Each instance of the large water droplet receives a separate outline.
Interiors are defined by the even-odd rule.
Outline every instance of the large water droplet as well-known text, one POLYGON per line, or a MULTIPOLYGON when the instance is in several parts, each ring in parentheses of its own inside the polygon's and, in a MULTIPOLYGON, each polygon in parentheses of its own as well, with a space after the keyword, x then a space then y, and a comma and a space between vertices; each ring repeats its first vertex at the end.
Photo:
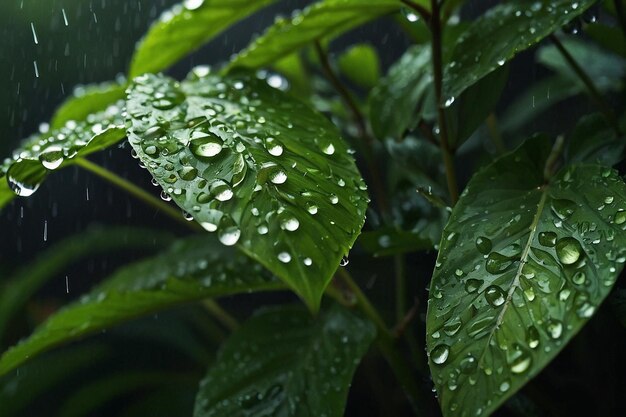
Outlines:
POLYGON ((475 357, 471 355, 468 355, 468 356, 462 359, 460 363, 460 371, 465 374, 471 374, 475 372, 477 368, 478 363, 475 357))
POLYGON ((430 357, 432 361, 436 364, 440 365, 446 362, 449 356, 449 346, 445 344, 439 344, 432 349, 430 353, 430 357))
POLYGON ((549 247, 554 247, 556 243, 557 237, 556 233, 549 231, 547 232, 540 232, 538 236, 539 243, 544 246, 549 247))
POLYGON ((480 253, 485 254, 489 254, 492 248, 492 244, 491 240, 485 237, 480 236, 476 239, 475 243, 476 247, 480 253))
POLYGON ((446 335, 450 336, 454 336, 460 329, 462 324, 460 319, 461 318, 457 317, 449 320, 445 323, 443 327, 443 331, 446 335))
POLYGON ((285 263, 289 263, 291 260, 291 255, 287 252, 283 252, 280 252, 277 257, 280 262, 285 263))
POLYGON ((49 147, 40 154, 39 159, 41 163, 46 169, 50 170, 54 170, 60 167, 64 160, 63 147, 54 145, 49 147))
POLYGON ((300 223, 299 223, 298 219, 297 219, 293 217, 289 217, 284 219, 283 219, 281 223, 281 227, 283 230, 292 231, 296 231, 299 227, 300 223))
POLYGON ((534 349, 539 346, 540 340, 540 336, 539 332, 537 328, 533 326, 529 326, 526 333, 526 341, 527 343, 530 348, 534 349))
POLYGON ((200 131, 199 130, 192 133, 189 145, 191 152, 196 156, 202 158, 211 158, 217 156, 222 150, 223 142, 219 137, 212 133, 200 131))
POLYGON ((576 263, 580 258, 583 252, 580 243, 574 238, 566 237, 559 240, 556 245, 556 252, 558 257, 562 264, 566 265, 570 265, 576 263))
POLYGON ((241 235, 241 231, 238 227, 233 225, 234 226, 230 226, 222 228, 218 231, 218 237, 221 243, 227 246, 231 246, 235 245, 238 241, 241 235))
POLYGON ((226 182, 221 180, 217 180, 211 184, 210 189, 211 194, 219 201, 223 201, 222 202, 230 200, 234 194, 231 188, 226 182))
POLYGON ((532 363, 532 354, 523 347, 519 345, 515 345, 513 350, 509 350, 508 358, 508 362, 512 373, 517 374, 521 374, 527 371, 530 367, 532 363))
POLYGON ((502 305, 506 301, 504 293, 501 288, 495 285, 491 285, 486 289, 485 294, 485 298, 490 305, 494 307, 498 307, 502 305))
POLYGON ((576 203, 570 200, 564 199, 556 199, 552 201, 552 210, 557 217, 562 220, 566 219, 573 214, 576 209, 576 203))
POLYGON ((560 321, 555 319, 550 319, 547 323, 546 329, 551 338, 556 339, 560 338, 562 334, 563 330, 563 325, 560 321))
POLYGON ((482 285, 484 281, 482 280, 469 278, 465 283, 465 289, 469 294, 474 293, 479 290, 479 289, 482 285))
POLYGON ((488 255, 486 263, 486 269, 489 273, 494 274, 500 274, 506 271, 512 264, 512 260, 508 257, 501 254, 497 252, 493 252, 488 255))

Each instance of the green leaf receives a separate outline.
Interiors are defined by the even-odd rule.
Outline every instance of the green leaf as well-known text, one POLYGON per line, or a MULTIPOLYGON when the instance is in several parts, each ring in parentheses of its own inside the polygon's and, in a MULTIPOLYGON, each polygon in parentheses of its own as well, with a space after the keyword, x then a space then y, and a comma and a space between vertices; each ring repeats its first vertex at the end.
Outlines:
POLYGON ((431 249, 434 245, 433 240, 428 237, 422 230, 413 232, 398 230, 394 228, 386 228, 378 230, 362 233, 358 240, 364 250, 376 257, 380 257, 431 249))
POLYGON ((82 121, 88 118, 89 115, 106 110, 107 107, 125 98, 126 81, 122 79, 117 82, 109 82, 96 85, 79 86, 74 90, 73 95, 58 108, 55 113, 50 124, 52 129, 61 129, 68 121, 82 121))
POLYGON ((380 63, 377 51, 374 47, 368 44, 358 44, 352 46, 340 55, 337 61, 341 72, 350 80, 358 86, 368 89, 372 88, 378 81, 380 77, 380 63))
POLYGON ((194 417, 209 417, 254 415, 259 416, 318 416, 339 417, 343 414, 350 384, 357 366, 376 336, 376 331, 372 324, 344 308, 334 306, 314 319, 303 309, 288 307, 268 309, 254 316, 235 332, 223 346, 215 366, 211 368, 202 383, 197 397, 194 417))
MULTIPOLYGON (((622 87, 624 83, 623 79, 626 74, 626 59, 608 52, 602 50, 592 43, 567 38, 561 40, 563 45, 576 61, 582 65, 585 72, 594 82, 594 84, 599 90, 604 91, 610 90, 617 91, 622 87)), ((563 56, 554 45, 547 45, 539 49, 536 61, 571 80, 572 83, 584 90, 585 87, 579 76, 574 72, 563 56)))
POLYGON ((123 268, 77 302, 62 309, 37 328, 30 337, 4 353, 0 359, 0 375, 5 374, 36 355, 51 348, 128 320, 182 303, 213 297, 256 291, 275 290, 285 288, 280 282, 264 272, 260 265, 256 265, 209 239, 202 237, 178 241, 167 251, 156 257, 123 268))
POLYGON ((147 73, 155 73, 166 69, 216 36, 233 24, 275 1, 276 0, 185 0, 182 4, 178 4, 162 13, 160 17, 151 27, 146 35, 138 44, 129 71, 130 78, 147 73))
POLYGON ((372 129, 377 137, 382 140, 388 137, 400 139, 406 130, 413 127, 420 119, 418 112, 419 107, 423 107, 429 88, 432 84, 431 52, 429 46, 416 46, 409 48, 399 60, 391 66, 387 74, 370 93, 369 102, 369 115, 372 129))
POLYGON ((593 23, 595 24, 590 24, 585 27, 585 33, 592 39, 605 49, 626 58, 626 37, 623 36, 620 28, 618 27, 607 26, 599 23, 593 23))
POLYGON ((528 141, 515 151, 497 160, 474 176, 457 204, 445 229, 431 285, 427 321, 427 342, 431 369, 444 416, 469 415, 488 415, 546 366, 589 319, 609 292, 623 267, 626 255, 626 186, 615 170, 595 165, 581 164, 567 166, 546 183, 543 177, 544 165, 550 153, 551 143, 543 136, 528 141))
POLYGON ((131 126, 130 142, 148 169, 173 200, 208 231, 217 231, 220 241, 226 245, 238 244, 240 249, 285 281, 313 310, 317 309, 323 293, 343 256, 347 254, 363 225, 368 200, 365 185, 347 148, 334 126, 325 118, 284 93, 270 87, 263 81, 247 75, 222 78, 205 74, 204 69, 197 69, 188 80, 180 83, 162 76, 147 75, 137 79, 130 92, 128 110, 131 126))
POLYGON ((575 2, 568 0, 540 0, 532 2, 519 0, 495 6, 484 15, 473 21, 466 31, 459 37, 450 61, 445 67, 443 85, 445 103, 449 103, 467 88, 524 50, 530 47, 579 15, 596 2, 593 0, 582 0, 575 2))
POLYGON ((403 3, 397 0, 369 0, 365 2, 361 0, 323 0, 293 14, 291 18, 279 18, 264 34, 257 38, 245 49, 232 59, 229 65, 230 69, 239 67, 252 68, 257 68, 269 65, 283 57, 313 42, 331 39, 347 31, 376 18, 399 10, 403 3))
POLYGON ((66 239, 44 252, 35 260, 29 263, 0 285, 0 347, 3 338, 4 332, 9 322, 30 297, 47 282, 58 274, 68 265, 86 256, 94 256, 101 253, 132 249, 156 249, 164 247, 167 242, 171 241, 172 236, 168 233, 146 229, 122 227, 108 227, 107 229, 93 228, 66 239))
POLYGON ((75 158, 84 157, 92 153, 105 149, 121 140, 126 135, 124 121, 121 117, 123 103, 119 102, 115 105, 110 106, 103 112, 90 115, 83 122, 68 121, 64 127, 33 135, 24 141, 21 147, 13 152, 13 158, 6 159, 0 167, 0 179, 4 184, 0 186, 0 208, 12 200, 15 195, 27 197, 35 193, 43 181, 50 172, 72 164, 75 158), (9 195, 8 189, 13 191, 13 195, 9 195))
MULTIPOLYGON (((608 166, 613 166, 620 162, 624 157, 624 151, 626 147, 623 137, 618 137, 612 126, 608 124, 603 114, 596 113, 585 116, 579 121, 571 135, 568 146, 568 160, 575 162, 584 162, 595 163, 608 166)), ((626 118, 623 118, 622 125, 626 125, 626 118)))

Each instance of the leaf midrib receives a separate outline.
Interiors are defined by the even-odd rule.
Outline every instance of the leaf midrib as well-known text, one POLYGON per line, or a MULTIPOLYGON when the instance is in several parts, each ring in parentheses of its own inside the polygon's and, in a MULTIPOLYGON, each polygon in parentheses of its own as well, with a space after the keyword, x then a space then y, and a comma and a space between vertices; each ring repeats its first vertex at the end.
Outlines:
POLYGON ((480 358, 479 363, 483 361, 487 348, 490 344, 493 337, 502 323, 505 314, 511 302, 514 291, 519 287, 520 278, 523 268, 526 263, 534 237, 536 233, 538 224, 544 209, 547 198, 548 190, 547 186, 541 187, 542 192, 541 197, 538 203, 536 212, 532 222, 529 228, 530 232, 524 249, 520 258, 520 262, 515 277, 507 294, 507 296, 502 308, 496 320, 496 324, 490 332, 487 340, 486 347, 483 351, 480 358))

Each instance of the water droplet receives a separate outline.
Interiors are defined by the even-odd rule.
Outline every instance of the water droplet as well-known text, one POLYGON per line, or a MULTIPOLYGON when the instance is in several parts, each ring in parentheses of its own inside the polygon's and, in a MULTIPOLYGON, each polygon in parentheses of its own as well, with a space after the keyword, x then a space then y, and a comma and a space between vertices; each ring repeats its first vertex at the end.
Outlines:
POLYGON ((510 382, 508 381, 504 381, 499 385, 501 386, 499 388, 501 392, 507 392, 510 388, 510 382))
POLYGON ((489 273, 494 274, 500 274, 506 271, 512 264, 512 260, 508 257, 501 254, 497 252, 493 252, 488 255, 486 263, 486 269, 489 273))
POLYGON ((572 277, 572 282, 577 285, 582 285, 585 283, 586 279, 586 275, 584 272, 580 271, 577 271, 572 277))
POLYGON ((479 289, 482 285, 484 281, 482 280, 469 278, 465 283, 465 289, 469 294, 474 293, 479 290, 479 289))
POLYGON ((314 215, 317 214, 318 210, 318 208, 315 204, 309 203, 307 205, 307 210, 310 214, 314 215))
POLYGON ((187 166, 182 168, 178 171, 180 178, 186 181, 190 181, 194 180, 197 176, 197 168, 187 166))
POLYGON ((563 326, 561 322, 557 320, 553 319, 550 319, 547 324, 546 329, 551 338, 556 339, 560 338, 562 334, 563 330, 563 326))
POLYGON ((325 144, 327 145, 322 146, 322 152, 326 154, 327 155, 333 155, 335 152, 335 148, 333 144, 331 143, 325 144))
POLYGON ((329 198, 330 198, 330 200, 331 204, 335 205, 336 204, 339 202, 339 199, 337 195, 333 194, 331 194, 329 198))
POLYGON ((455 101, 455 97, 450 97, 445 101, 444 106, 446 108, 451 106, 455 101))
POLYGON ((490 253, 492 248, 492 244, 491 240, 485 237, 481 236, 480 236, 476 239, 475 243, 476 247, 480 253, 485 254, 485 255, 490 253))
POLYGON ((450 319, 448 322, 445 323, 443 327, 443 331, 446 335, 450 336, 454 336, 460 329, 462 324, 460 319, 461 318, 458 317, 450 319))
POLYGON ((548 231, 550 232, 540 232, 538 236, 539 243, 544 246, 549 247, 554 247, 556 243, 557 237, 556 233, 552 232, 548 231))
POLYGON ((485 292, 485 297, 487 301, 490 305, 494 307, 498 307, 502 305, 506 301, 504 293, 501 288, 495 285, 490 285, 485 292))
POLYGON ((283 170, 279 169, 276 170, 270 173, 269 178, 272 183, 278 185, 285 183, 287 179, 287 175, 286 174, 283 170))
POLYGON ((622 210, 620 210, 615 214, 614 219, 615 224, 620 225, 625 223, 626 221, 626 211, 622 210))
POLYGON ((552 211, 559 219, 563 220, 571 216, 574 212, 576 208, 576 204, 573 201, 565 199, 556 199, 552 201, 552 211))
POLYGON ((445 344, 439 344, 432 349, 430 353, 430 357, 432 361, 436 364, 440 365, 446 362, 449 356, 449 346, 445 344))
POLYGON ((212 133, 197 130, 192 133, 189 145, 191 152, 196 156, 200 158, 211 158, 217 156, 222 151, 223 141, 217 136, 212 133))
POLYGON ((349 264, 349 260, 348 256, 343 256, 340 262, 340 266, 343 267, 347 266, 349 264))
POLYGON ((312 259, 307 257, 308 258, 304 258, 303 262, 305 266, 311 266, 313 262, 312 263, 312 259))
POLYGON ((280 262, 285 263, 289 263, 291 260, 291 255, 287 252, 283 252, 280 252, 277 257, 280 262))
POLYGON ((566 265, 570 265, 576 263, 580 258, 583 252, 579 242, 574 238, 566 237, 559 240, 556 245, 556 252, 558 257, 562 264, 566 265))
POLYGON ((534 349, 539 346, 540 340, 540 336, 539 332, 537 328, 533 326, 529 326, 527 330, 526 339, 527 343, 530 348, 534 349))
POLYGON ((460 371, 465 374, 471 374, 475 372, 477 368, 478 363, 475 357, 471 355, 468 355, 468 356, 462 359, 460 363, 460 371))
POLYGON ((219 201, 223 202, 232 199, 234 194, 231 188, 226 182, 221 180, 217 180, 211 184, 210 189, 211 194, 219 201))
POLYGON ((264 235, 268 233, 269 231, 268 225, 262 224, 258 226, 257 230, 260 235, 264 235))
POLYGON ((221 243, 227 246, 231 246, 235 245, 238 241, 241 235, 241 231, 238 227, 233 225, 234 226, 228 226, 220 229, 218 233, 218 237, 221 243))
POLYGON ((285 218, 281 223, 281 227, 283 230, 292 231, 296 231, 299 227, 300 223, 299 222, 296 218, 290 217, 289 218, 285 218))
POLYGON ((42 152, 39 157, 40 162, 46 169, 50 170, 54 170, 60 167, 64 160, 63 147, 54 145, 49 147, 42 152))
POLYGON ((532 355, 526 349, 521 346, 516 344, 514 348, 508 356, 508 362, 512 373, 517 374, 521 374, 525 372, 529 369, 532 364, 532 355))

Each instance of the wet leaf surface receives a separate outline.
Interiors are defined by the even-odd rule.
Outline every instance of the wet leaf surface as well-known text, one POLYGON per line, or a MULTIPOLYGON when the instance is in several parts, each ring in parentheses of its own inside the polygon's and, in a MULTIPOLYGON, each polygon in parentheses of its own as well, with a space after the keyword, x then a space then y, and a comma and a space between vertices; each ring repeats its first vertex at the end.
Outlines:
POLYGON ((342 259, 348 252, 363 226, 368 199, 365 185, 345 144, 332 124, 322 116, 263 81, 248 75, 233 76, 222 78, 206 74, 205 68, 197 68, 187 81, 180 83, 162 76, 141 76, 132 88, 128 104, 128 112, 131 124, 130 142, 143 162, 164 190, 164 198, 173 200, 209 232, 216 232, 223 245, 236 245, 286 282, 313 309, 317 308, 325 288, 342 259))
POLYGON ((31 336, 7 351, 0 358, 0 375, 6 374, 34 356, 56 346, 129 320, 185 302, 242 293, 283 289, 284 285, 265 271, 260 265, 252 263, 245 257, 217 243, 210 237, 196 237, 174 243, 170 249, 153 258, 135 263, 121 269, 80 300, 62 309, 37 328, 31 336))
POLYGON ((212 39, 233 24, 275 1, 272 0, 186 0, 162 13, 159 19, 152 26, 146 35, 138 44, 129 72, 130 78, 147 73, 155 73, 166 69, 179 60, 197 49, 212 39))
POLYGON ((543 178, 543 167, 551 148, 551 141, 544 137, 537 137, 528 141, 517 150, 501 158, 474 176, 455 208, 445 229, 431 286, 427 323, 427 343, 431 369, 444 416, 488 415, 546 366, 589 319, 610 291, 626 260, 626 186, 615 170, 597 165, 579 164, 564 168, 546 184, 543 178))
POLYGON ((202 383, 197 397, 194 417, 211 417, 243 415, 253 415, 313 417, 317 416, 340 417, 343 413, 351 381, 357 366, 376 336, 376 330, 372 323, 343 308, 333 306, 314 318, 304 309, 291 307, 281 307, 264 310, 251 318, 224 343, 215 366, 211 368, 202 383))
POLYGON ((458 39, 453 54, 445 69, 443 83, 445 103, 449 103, 467 88, 514 57, 519 53, 535 44, 581 14, 595 2, 595 0, 582 0, 574 2, 567 0, 539 0, 534 2, 526 1, 513 1, 495 6, 481 17, 473 21, 466 31, 458 39))

